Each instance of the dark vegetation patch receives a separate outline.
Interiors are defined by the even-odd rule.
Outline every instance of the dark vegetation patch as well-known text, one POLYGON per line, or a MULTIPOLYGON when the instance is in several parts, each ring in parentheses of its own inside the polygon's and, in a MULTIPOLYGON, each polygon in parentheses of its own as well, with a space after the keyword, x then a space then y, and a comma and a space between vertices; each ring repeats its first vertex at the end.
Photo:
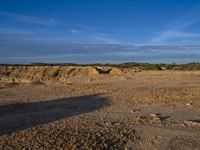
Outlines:
MULTIPOLYGON (((158 64, 142 63, 130 62, 126 62, 128 63, 114 64, 82 64, 64 63, 51 64, 45 63, 40 63, 22 64, 0 64, 0 66, 6 66, 4 67, 11 66, 45 66, 80 66, 84 67, 87 66, 102 67, 106 67, 104 66, 110 67, 127 68, 139 67, 145 70, 179 70, 200 70, 200 64, 199 62, 195 62, 186 64, 174 64, 176 63, 170 64, 158 64)), ((56 76, 58 75, 58 71, 54 71, 56 72, 52 75, 54 76, 56 76)))
POLYGON ((57 77, 59 74, 59 70, 55 70, 57 71, 53 72, 52 77, 57 77))

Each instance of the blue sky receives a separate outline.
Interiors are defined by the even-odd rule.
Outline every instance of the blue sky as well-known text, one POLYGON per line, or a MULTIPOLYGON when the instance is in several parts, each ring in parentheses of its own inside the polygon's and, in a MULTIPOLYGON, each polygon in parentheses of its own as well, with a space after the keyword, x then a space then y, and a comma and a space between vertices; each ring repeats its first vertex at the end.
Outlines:
POLYGON ((53 42, 84 43, 108 43, 131 44, 150 44, 148 45, 157 44, 161 45, 164 44, 197 44, 200 39, 200 2, 196 0, 129 0, 48 0, 0 0, 0 38, 6 40, 25 40, 53 42))
POLYGON ((50 45, 54 44, 54 51, 59 50, 58 45, 75 43, 84 44, 109 44, 146 46, 147 45, 156 45, 160 46, 165 45, 199 45, 200 37, 200 0, 41 0, 0 0, 0 54, 6 56, 12 52, 21 53, 25 51, 29 51, 29 53, 34 53, 40 46, 48 52, 49 47, 46 45, 50 45))

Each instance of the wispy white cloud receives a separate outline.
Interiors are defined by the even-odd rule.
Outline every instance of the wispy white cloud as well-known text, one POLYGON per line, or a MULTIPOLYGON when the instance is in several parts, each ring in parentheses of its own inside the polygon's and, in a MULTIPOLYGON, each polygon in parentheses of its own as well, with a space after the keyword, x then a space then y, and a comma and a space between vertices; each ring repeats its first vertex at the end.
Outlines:
POLYGON ((117 42, 114 40, 108 37, 98 36, 100 35, 94 35, 90 34, 89 36, 93 39, 99 41, 100 42, 109 43, 116 44, 120 42, 117 42))
POLYGON ((34 33, 39 36, 44 35, 48 33, 48 35, 54 35, 54 38, 56 38, 55 36, 59 37, 63 39, 69 39, 70 37, 70 33, 75 35, 74 40, 78 42, 80 40, 84 41, 89 40, 86 42, 115 43, 119 43, 114 39, 114 35, 110 33, 102 32, 99 28, 87 25, 75 23, 69 23, 58 20, 54 18, 50 18, 37 16, 25 15, 18 14, 7 12, 1 12, 0 10, 0 16, 6 17, 6 18, 16 22, 19 22, 28 24, 32 25, 32 24, 36 25, 40 25, 40 27, 34 26, 27 26, 27 31, 20 27, 19 26, 15 28, 0 28, 0 33, 7 33, 8 35, 13 34, 17 34, 19 35, 27 33, 34 33), (63 35, 62 36, 62 37, 59 36, 63 35))
POLYGON ((18 22, 33 24, 48 26, 52 26, 56 24, 56 20, 54 18, 40 17, 36 16, 24 15, 11 13, 5 12, 0 12, 0 16, 3 16, 18 22))
POLYGON ((70 29, 69 31, 76 34, 80 32, 79 31, 74 29, 70 29))
POLYGON ((198 7, 193 8, 193 10, 189 12, 185 15, 175 20, 168 24, 168 27, 172 30, 183 30, 199 22, 200 20, 200 6, 196 6, 198 7))
POLYGON ((16 34, 20 35, 18 34, 23 35, 31 35, 35 33, 35 32, 27 30, 20 29, 16 28, 0 27, 0 34, 16 34))
POLYGON ((200 7, 196 7, 194 10, 179 18, 173 21, 168 24, 167 25, 166 29, 156 34, 158 35, 156 36, 150 40, 147 44, 168 44, 173 41, 174 42, 178 41, 177 42, 177 43, 184 44, 184 40, 187 43, 192 42, 190 41, 195 39, 193 38, 200 39, 200 33, 195 33, 186 31, 188 28, 200 22, 200 7))
MULTIPOLYGON (((173 40, 178 38, 179 39, 194 38, 200 38, 200 34, 198 33, 185 32, 181 31, 169 31, 171 30, 163 32, 162 32, 156 37, 151 40, 152 43, 159 43, 166 42, 170 40, 173 40)), ((188 43, 188 40, 182 40, 182 42, 183 44, 183 41, 187 41, 188 43)))
POLYGON ((85 26, 88 28, 83 28, 85 27, 80 25, 81 27, 81 29, 70 29, 69 31, 74 34, 79 35, 82 37, 89 37, 89 39, 91 39, 93 41, 98 42, 109 43, 113 43, 117 44, 120 43, 115 40, 114 39, 112 34, 104 32, 96 31, 98 29, 94 30, 95 29, 91 27, 91 29, 89 26, 85 26))
POLYGON ((112 44, 120 44, 120 42, 116 40, 114 36, 112 34, 103 32, 89 32, 88 35, 91 39, 96 40, 100 42, 112 44))

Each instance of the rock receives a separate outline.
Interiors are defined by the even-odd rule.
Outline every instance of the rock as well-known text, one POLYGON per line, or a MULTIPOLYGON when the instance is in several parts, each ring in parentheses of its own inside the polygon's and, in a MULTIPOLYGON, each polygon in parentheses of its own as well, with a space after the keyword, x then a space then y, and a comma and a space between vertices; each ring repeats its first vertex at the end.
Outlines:
POLYGON ((186 103, 187 106, 191 106, 192 104, 192 102, 188 103, 186 103))
POLYGON ((155 114, 150 114, 150 117, 151 121, 156 122, 160 122, 161 121, 159 117, 155 114))

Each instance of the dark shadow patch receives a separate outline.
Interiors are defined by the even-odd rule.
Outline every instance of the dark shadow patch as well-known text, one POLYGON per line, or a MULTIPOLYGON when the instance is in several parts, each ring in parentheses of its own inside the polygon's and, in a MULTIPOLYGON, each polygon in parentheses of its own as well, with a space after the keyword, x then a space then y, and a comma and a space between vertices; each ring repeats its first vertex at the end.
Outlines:
POLYGON ((6 134, 21 130, 50 122, 66 118, 73 116, 91 112, 102 108, 110 105, 110 103, 107 98, 99 94, 94 94, 96 95, 91 95, 75 97, 59 99, 39 102, 31 103, 19 103, 7 105, 4 105, 0 106, 0 135, 6 134))
POLYGON ((196 119, 192 120, 188 120, 196 123, 200 123, 200 119, 196 119))
POLYGON ((162 113, 156 113, 157 117, 162 121, 163 121, 170 118, 170 116, 166 116, 161 114, 162 113))
POLYGON ((95 68, 98 72, 100 74, 109 74, 112 69, 104 70, 100 68, 95 68))

